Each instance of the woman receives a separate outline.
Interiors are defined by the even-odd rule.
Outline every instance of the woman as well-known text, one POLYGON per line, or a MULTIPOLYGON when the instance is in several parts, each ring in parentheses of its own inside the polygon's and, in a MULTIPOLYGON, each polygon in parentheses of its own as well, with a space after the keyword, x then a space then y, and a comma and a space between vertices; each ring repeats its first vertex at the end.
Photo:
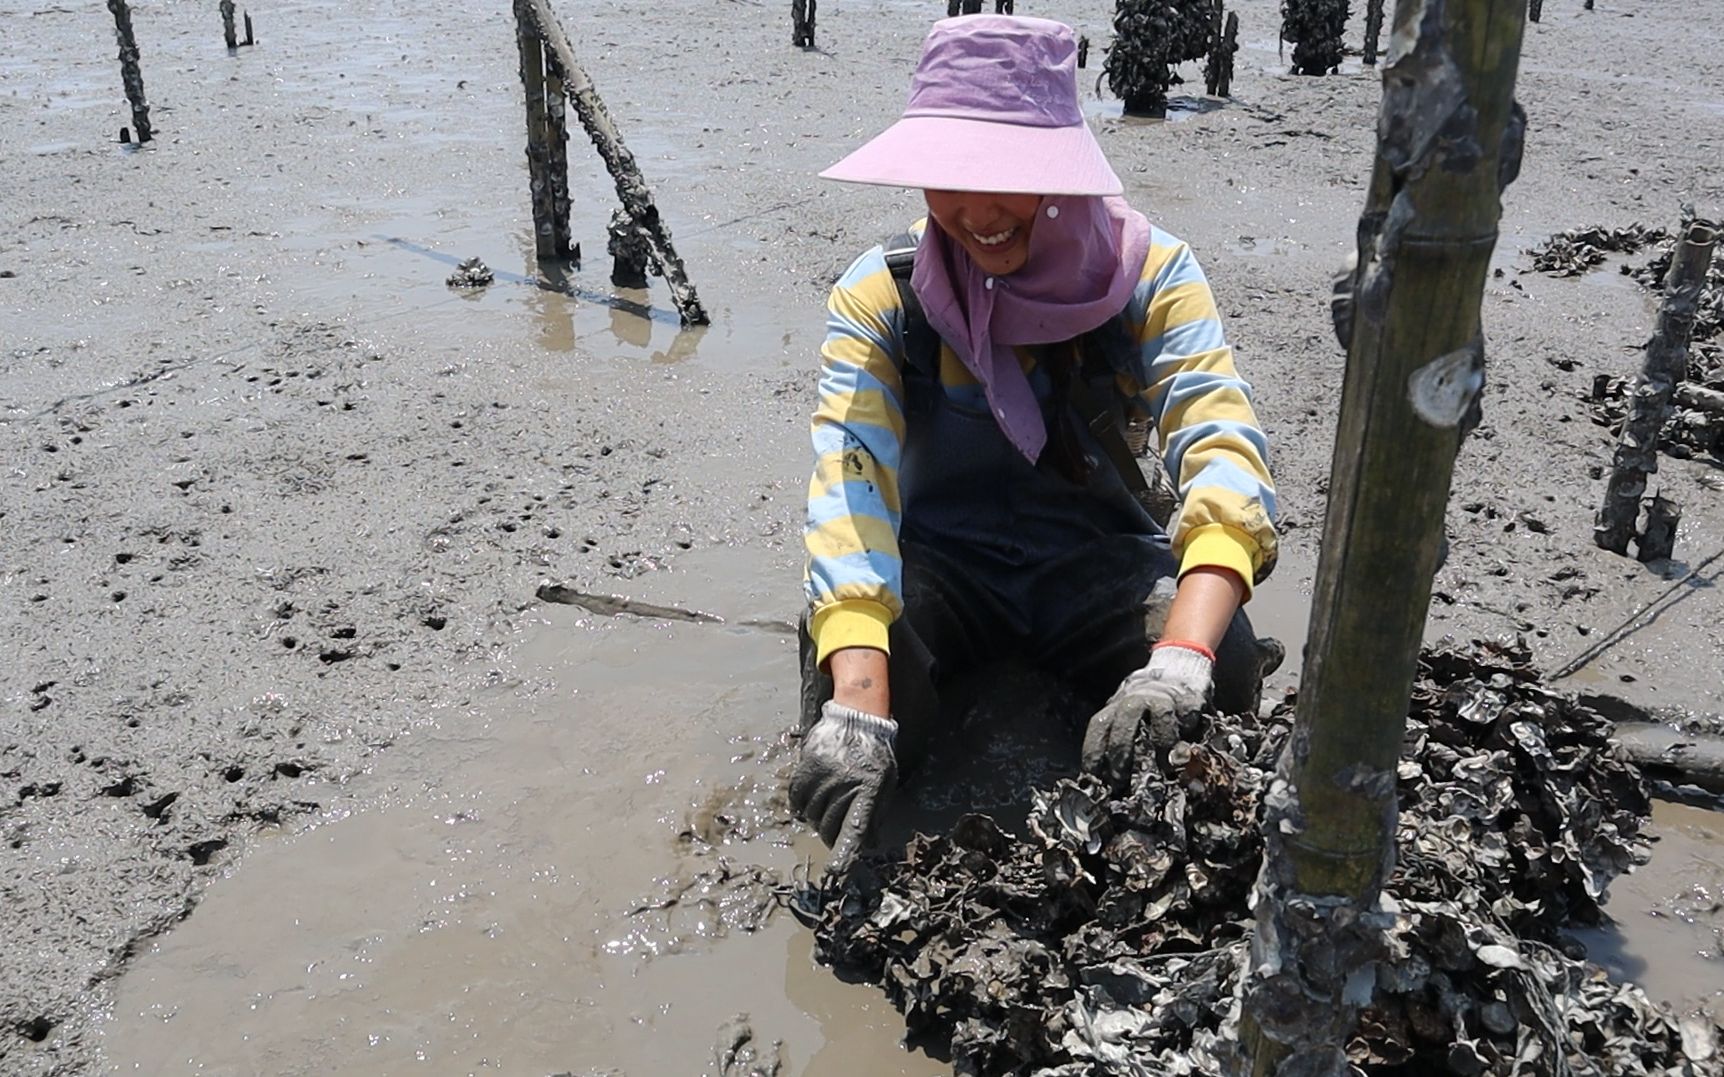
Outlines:
POLYGON ((790 791, 793 808, 835 846, 831 869, 842 872, 860 847, 904 757, 913 762, 940 721, 939 690, 955 674, 1009 656, 1058 672, 1101 707, 1085 731, 1084 766, 1117 779, 1129 774, 1135 734, 1145 720, 1164 746, 1212 694, 1225 710, 1256 707, 1259 654, 1240 606, 1275 563, 1274 494, 1247 384, 1237 376, 1206 281, 1187 247, 1133 210, 1079 111, 1073 31, 1060 23, 1028 18, 973 16, 937 22, 927 38, 902 119, 823 174, 824 178, 922 189, 929 210, 905 274, 880 246, 859 257, 832 290, 813 440, 817 456, 807 520, 809 610, 803 630, 803 739, 790 791), (1169 536, 1156 524, 1108 456, 1126 417, 1153 420, 1182 501, 1169 536), (1178 586, 1153 649, 1144 635, 1144 602, 1157 581, 1173 578, 1178 586), (938 335, 938 347, 917 345, 924 328, 938 335))

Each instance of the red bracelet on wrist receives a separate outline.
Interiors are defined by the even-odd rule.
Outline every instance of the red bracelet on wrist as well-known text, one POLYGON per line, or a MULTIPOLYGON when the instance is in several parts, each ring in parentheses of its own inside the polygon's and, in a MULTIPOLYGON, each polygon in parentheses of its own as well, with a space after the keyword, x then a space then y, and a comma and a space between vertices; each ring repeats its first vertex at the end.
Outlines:
POLYGON ((1164 648, 1181 648, 1200 654, 1212 663, 1216 662, 1216 654, 1212 649, 1194 641, 1182 640, 1161 640, 1152 645, 1151 652, 1164 648))

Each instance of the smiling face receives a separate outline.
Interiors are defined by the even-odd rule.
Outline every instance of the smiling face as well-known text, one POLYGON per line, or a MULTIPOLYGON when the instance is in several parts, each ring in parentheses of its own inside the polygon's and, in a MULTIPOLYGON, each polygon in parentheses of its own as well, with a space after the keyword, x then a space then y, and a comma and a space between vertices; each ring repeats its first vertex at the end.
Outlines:
POLYGON ((983 272, 998 276, 1008 275, 1023 267, 1028 257, 1030 236, 1042 198, 1038 195, 925 190, 924 195, 931 217, 945 233, 960 244, 983 272))

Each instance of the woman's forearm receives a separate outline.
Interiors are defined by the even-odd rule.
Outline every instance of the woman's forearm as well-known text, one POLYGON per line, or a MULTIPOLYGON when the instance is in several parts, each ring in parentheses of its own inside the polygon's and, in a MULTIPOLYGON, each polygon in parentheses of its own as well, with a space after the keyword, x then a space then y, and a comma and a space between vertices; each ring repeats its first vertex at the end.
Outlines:
POLYGON ((1181 578, 1161 636, 1164 640, 1179 640, 1198 643, 1212 651, 1218 647, 1246 594, 1245 582, 1235 573, 1225 568, 1201 566, 1190 570, 1181 578))
POLYGON ((891 717, 888 672, 888 657, 886 652, 870 647, 846 647, 833 651, 828 660, 828 667, 834 683, 834 702, 869 714, 885 717, 891 717))

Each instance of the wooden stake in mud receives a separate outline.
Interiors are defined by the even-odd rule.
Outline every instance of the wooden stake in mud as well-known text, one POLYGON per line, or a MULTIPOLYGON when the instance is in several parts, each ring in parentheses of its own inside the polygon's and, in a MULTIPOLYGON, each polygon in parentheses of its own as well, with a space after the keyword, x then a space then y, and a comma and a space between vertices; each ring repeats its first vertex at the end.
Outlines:
POLYGON ((793 45, 802 48, 813 48, 815 44, 815 24, 817 0, 792 0, 793 45))
MULTIPOLYGON (((566 200, 562 219, 558 218, 556 193, 558 185, 553 163, 558 157, 547 98, 547 58, 542 40, 523 0, 515 0, 521 80, 524 86, 530 189, 534 221, 536 254, 542 260, 566 258, 568 227, 566 200)), ((567 198, 566 147, 561 156, 564 170, 560 186, 567 198)))
POLYGON ((572 208, 569 180, 566 88, 561 70, 550 56, 546 55, 544 83, 545 117, 545 136, 551 204, 552 244, 560 259, 573 258, 577 263, 580 257, 578 245, 574 245, 570 221, 572 208))
POLYGON ((1646 345, 1642 368, 1630 391, 1627 410, 1613 459, 1604 499, 1595 519, 1594 542, 1601 548, 1623 555, 1634 532, 1647 475, 1657 472, 1658 436, 1669 416, 1676 387, 1686 374, 1689 339, 1716 241, 1716 230, 1706 221, 1692 221, 1678 239, 1664 283, 1664 299, 1653 336, 1646 345))
MULTIPOLYGON (((153 136, 139 64, 139 51, 136 44, 129 7, 126 0, 108 0, 108 7, 115 19, 123 84, 131 108, 137 143, 149 142, 153 136)), ((122 142, 126 140, 122 131, 122 142)))
MULTIPOLYGON (((1377 62, 1384 9, 1384 0, 1367 0, 1362 61, 1365 65, 1374 66, 1377 62)), ((1541 0, 1531 0, 1536 5, 1541 0)))
POLYGON ((1444 542, 1444 518, 1456 456, 1465 432, 1475 423, 1485 374, 1479 309, 1501 213, 1500 191, 1518 172, 1525 114, 1513 103, 1526 0, 1398 0, 1383 79, 1376 160, 1358 235, 1358 261, 1342 290, 1336 323, 1348 355, 1303 682, 1288 745, 1264 801, 1265 856, 1254 899, 1256 927, 1245 972, 1239 1051, 1229 1062, 1232 1072, 1256 1076, 1348 1073, 1347 1050, 1377 962, 1387 955, 1385 928, 1394 919, 1379 906, 1380 891, 1394 863, 1397 766, 1433 581, 1444 542))
POLYGON ((1076 66, 1080 69, 1084 69, 1087 64, 1087 60, 1089 49, 1089 39, 1085 36, 1080 36, 1078 41, 1076 66))
POLYGON ((239 43, 237 37, 235 22, 235 5, 234 0, 220 0, 219 8, 223 23, 224 38, 226 47, 230 50, 237 50, 239 43))
POLYGON ((1210 96, 1223 97, 1230 96, 1231 79, 1234 73, 1234 56, 1238 50, 1238 17, 1236 12, 1226 12, 1224 23, 1222 19, 1223 5, 1220 0, 1216 0, 1214 35, 1205 64, 1206 91, 1210 96))
POLYGON ((1529 21, 1535 23, 1539 22, 1541 18, 1543 0, 1530 0, 1528 14, 1529 21))
POLYGON ((255 45, 252 21, 249 13, 244 13, 242 17, 245 30, 245 39, 241 44, 244 46, 251 46, 255 45))
POLYGON ((655 267, 665 279, 684 325, 707 325, 710 320, 699 301, 656 206, 636 164, 586 73, 579 65, 568 39, 546 0, 516 0, 526 6, 564 80, 566 95, 603 159, 615 183, 620 200, 633 225, 649 246, 655 267))

